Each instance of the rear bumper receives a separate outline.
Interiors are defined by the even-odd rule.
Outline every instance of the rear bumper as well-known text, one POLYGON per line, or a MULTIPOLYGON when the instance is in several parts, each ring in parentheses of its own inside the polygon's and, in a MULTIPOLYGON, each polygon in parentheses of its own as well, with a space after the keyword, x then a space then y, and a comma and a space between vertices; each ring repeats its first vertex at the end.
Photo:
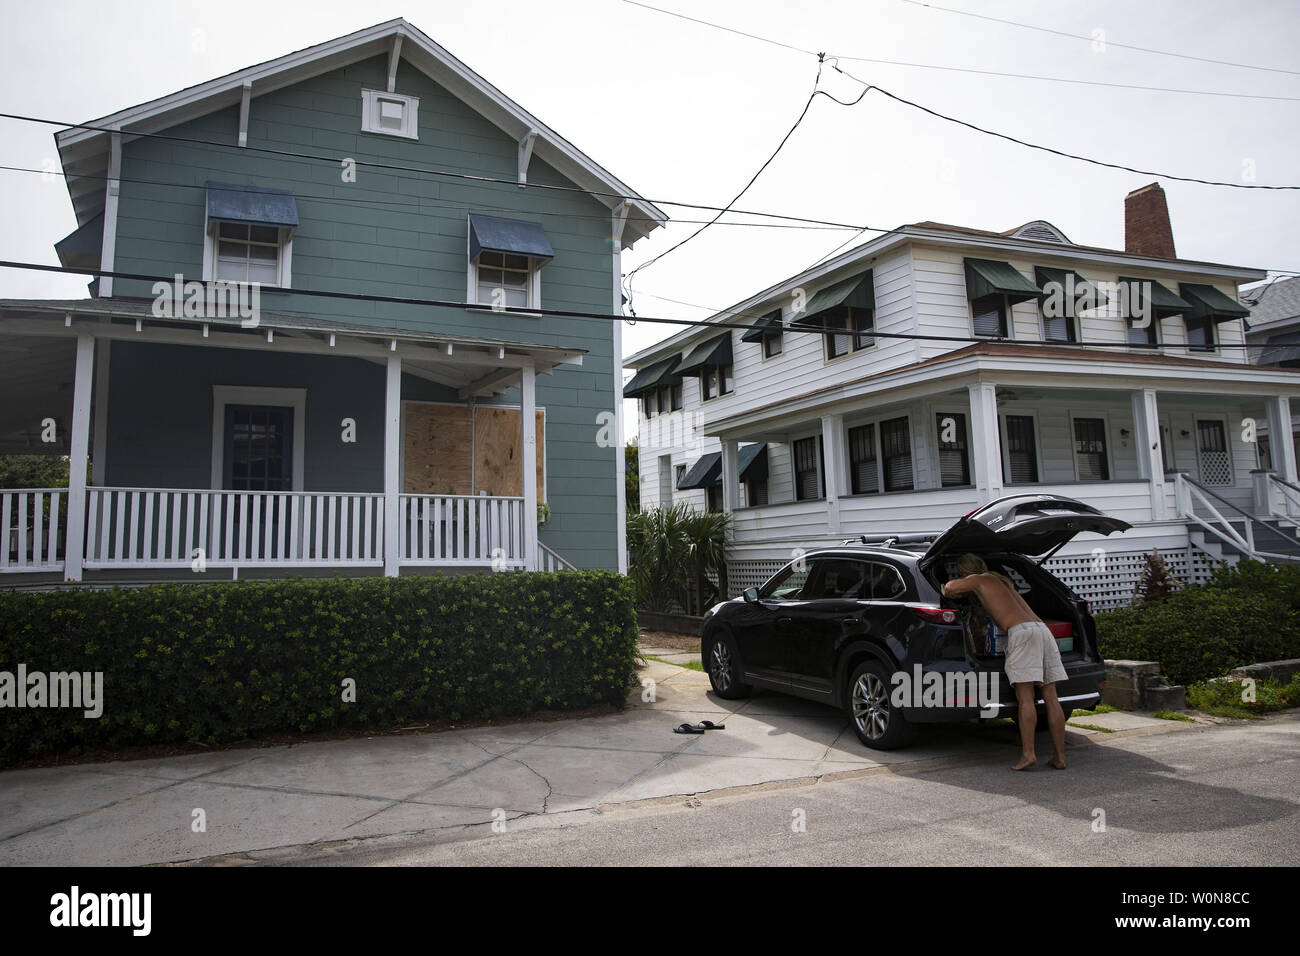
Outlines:
MULTIPOLYGON (((900 709, 908 721, 914 723, 931 723, 957 721, 975 718, 996 719, 1013 715, 1019 709, 1014 690, 1005 677, 1005 673, 1000 673, 997 694, 985 707, 969 706, 957 706, 905 707, 900 709)), ((1091 709, 1101 702, 1105 674, 1102 665, 1090 664, 1071 668, 1068 678, 1056 685, 1059 702, 1065 710, 1091 709)), ((1040 690, 1034 701, 1041 711, 1045 705, 1040 690)))

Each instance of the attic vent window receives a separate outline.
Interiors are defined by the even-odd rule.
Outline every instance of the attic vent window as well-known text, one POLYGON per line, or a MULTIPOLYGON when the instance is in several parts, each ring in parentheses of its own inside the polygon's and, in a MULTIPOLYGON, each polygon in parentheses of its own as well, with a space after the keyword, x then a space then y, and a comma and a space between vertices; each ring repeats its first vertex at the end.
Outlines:
POLYGON ((413 96, 372 90, 362 90, 362 131, 418 139, 418 113, 419 99, 413 96))
POLYGON ((1025 224, 1014 232, 1013 238, 1020 238, 1068 244, 1069 240, 1055 227, 1044 221, 1036 221, 1025 224))

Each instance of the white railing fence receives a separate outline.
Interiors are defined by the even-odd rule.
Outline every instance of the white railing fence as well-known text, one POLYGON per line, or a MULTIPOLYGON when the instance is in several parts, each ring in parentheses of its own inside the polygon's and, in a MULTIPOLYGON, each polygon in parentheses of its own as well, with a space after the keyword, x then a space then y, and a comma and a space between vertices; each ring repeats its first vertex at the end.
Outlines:
POLYGON ((382 565, 383 495, 368 494, 104 488, 87 488, 85 566, 89 568, 144 566, 199 566, 220 567, 294 565, 362 566, 382 565))
POLYGON ((3 531, 3 542, 0 548, 0 571, 24 571, 57 570, 62 567, 64 558, 64 538, 66 531, 66 489, 24 489, 0 491, 0 527, 3 531))
MULTIPOLYGON (((1261 549, 1257 547, 1255 538, 1258 519, 1206 489, 1182 473, 1176 475, 1179 514, 1186 521, 1197 526, 1217 540, 1230 545, 1250 558, 1258 560, 1295 561, 1295 556, 1261 549), (1232 519, 1226 517, 1225 512, 1235 515, 1232 519)), ((1273 531, 1262 525, 1261 533, 1266 537, 1273 531)))
POLYGON ((524 560, 524 498, 506 497, 407 494, 399 496, 401 545, 401 563, 413 565, 489 564, 498 568, 522 567, 524 560))
POLYGON ((539 552, 539 569, 546 572, 565 571, 571 571, 578 570, 576 566, 545 545, 539 542, 538 546, 539 552))

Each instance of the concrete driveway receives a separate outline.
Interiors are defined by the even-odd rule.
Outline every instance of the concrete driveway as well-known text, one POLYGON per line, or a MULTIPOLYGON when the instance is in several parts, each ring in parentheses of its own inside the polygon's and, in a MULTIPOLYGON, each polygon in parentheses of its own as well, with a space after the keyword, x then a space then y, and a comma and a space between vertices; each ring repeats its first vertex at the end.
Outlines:
MULTIPOLYGON (((0 865, 132 865, 203 860, 243 863, 398 844, 404 840, 485 833, 552 815, 600 813, 602 807, 679 799, 707 792, 782 786, 868 774, 896 765, 1001 754, 1012 761, 1017 747, 1014 727, 958 725, 939 728, 918 746, 899 752, 872 752, 859 744, 843 715, 826 707, 773 693, 731 703, 712 697, 705 674, 653 661, 639 673, 654 686, 632 694, 627 711, 603 717, 224 751, 190 756, 0 772, 0 865), (725 723, 727 729, 700 735, 674 735, 672 727, 705 719, 725 723)), ((1088 720, 1114 723, 1123 734, 1176 731, 1188 725, 1125 714, 1110 714, 1088 720)), ((1070 729, 1070 745, 1081 746, 1095 731, 1070 729)))

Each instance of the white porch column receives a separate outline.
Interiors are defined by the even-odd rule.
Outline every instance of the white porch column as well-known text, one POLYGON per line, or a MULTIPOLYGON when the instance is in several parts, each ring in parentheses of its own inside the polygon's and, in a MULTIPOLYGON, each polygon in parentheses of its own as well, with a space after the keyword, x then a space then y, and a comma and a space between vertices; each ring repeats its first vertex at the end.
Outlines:
POLYGON ((400 429, 401 415, 401 357, 391 355, 387 358, 386 369, 385 416, 384 433, 384 574, 395 578, 399 572, 401 557, 401 530, 399 494, 401 486, 400 461, 401 439, 400 429))
POLYGON ((1156 389, 1151 388, 1131 391, 1131 400, 1134 425, 1134 436, 1140 478, 1150 482, 1152 520, 1163 520, 1167 517, 1165 504, 1165 481, 1156 389))
POLYGON ((834 415, 821 416, 823 454, 824 492, 827 508, 827 531, 832 535, 840 533, 841 527, 839 508, 839 496, 844 493, 844 477, 847 473, 844 451, 845 451, 843 422, 842 416, 834 415))
POLYGON ((82 333, 77 339, 69 466, 69 478, 65 551, 65 579, 70 582, 81 581, 83 568, 86 504, 86 478, 88 462, 90 419, 95 348, 95 337, 82 333))
POLYGON ((1297 483, 1297 465, 1292 435, 1292 425, 1289 396, 1273 396, 1266 400, 1272 470, 1280 477, 1292 483, 1297 483))
MULTIPOLYGON (((626 519, 627 514, 625 462, 626 446, 624 418, 622 338, 622 320, 611 321, 613 336, 614 407, 617 445, 615 457, 617 559, 618 572, 625 575, 628 570, 626 519)), ((611 306, 613 316, 623 316, 622 294, 621 239, 630 206, 625 200, 611 211, 612 239, 612 293, 611 306)))
POLYGON ((739 506, 738 463, 738 441, 723 438, 721 442, 721 462, 722 504, 724 513, 731 514, 739 506))
POLYGON ((968 386, 971 417, 975 478, 979 502, 983 504, 1003 496, 1002 460, 995 384, 981 382, 968 386))
POLYGON ((535 400, 535 370, 530 364, 521 369, 521 459, 524 506, 524 555, 525 569, 531 571, 539 569, 538 532, 537 524, 538 502, 536 472, 537 458, 535 400))

